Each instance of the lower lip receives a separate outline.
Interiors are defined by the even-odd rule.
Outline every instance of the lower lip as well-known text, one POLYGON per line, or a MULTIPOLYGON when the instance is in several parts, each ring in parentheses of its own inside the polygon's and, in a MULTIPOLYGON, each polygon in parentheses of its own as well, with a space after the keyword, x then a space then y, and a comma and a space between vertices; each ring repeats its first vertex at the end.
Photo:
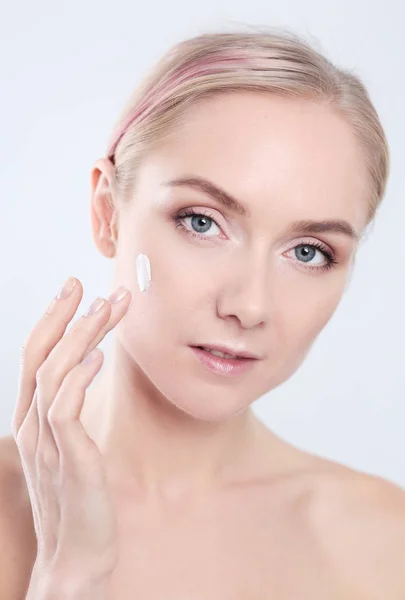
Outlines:
POLYGON ((219 374, 230 376, 236 376, 241 374, 252 368, 257 359, 247 358, 225 358, 217 356, 207 351, 197 347, 191 347, 197 357, 209 371, 219 374))

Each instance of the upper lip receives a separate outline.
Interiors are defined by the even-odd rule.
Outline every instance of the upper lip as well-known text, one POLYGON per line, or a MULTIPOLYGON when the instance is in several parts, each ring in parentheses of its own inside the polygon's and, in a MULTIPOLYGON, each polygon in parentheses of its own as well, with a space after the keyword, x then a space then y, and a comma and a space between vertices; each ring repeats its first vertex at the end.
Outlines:
POLYGON ((219 345, 207 343, 207 344, 203 343, 194 347, 206 348, 217 351, 237 357, 245 358, 258 359, 261 357, 256 354, 243 350, 236 350, 231 348, 224 345, 219 345))

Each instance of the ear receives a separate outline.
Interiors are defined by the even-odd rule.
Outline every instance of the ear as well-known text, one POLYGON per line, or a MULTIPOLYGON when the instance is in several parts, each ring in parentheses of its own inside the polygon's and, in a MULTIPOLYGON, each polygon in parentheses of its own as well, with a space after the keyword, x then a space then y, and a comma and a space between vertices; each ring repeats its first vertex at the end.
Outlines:
POLYGON ((116 250, 116 243, 118 235, 117 223, 118 217, 118 207, 114 205, 115 175, 115 171, 114 166, 108 158, 103 158, 96 161, 91 173, 91 222, 93 238, 98 250, 106 257, 111 258, 115 256, 116 250))

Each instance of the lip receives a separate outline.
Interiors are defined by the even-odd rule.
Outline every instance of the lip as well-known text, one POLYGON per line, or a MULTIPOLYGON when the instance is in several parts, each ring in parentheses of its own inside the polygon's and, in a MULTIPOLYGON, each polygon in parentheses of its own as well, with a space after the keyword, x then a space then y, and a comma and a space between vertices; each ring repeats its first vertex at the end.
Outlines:
MULTIPOLYGON (((203 365, 210 371, 216 374, 228 376, 237 376, 246 372, 254 366, 257 359, 250 357, 245 357, 225 358, 214 355, 200 347, 190 346, 196 356, 203 365)), ((225 352, 230 354, 229 350, 223 349, 219 347, 207 346, 206 347, 225 352)))
POLYGON ((220 351, 220 352, 234 356, 236 358, 244 358, 257 359, 261 358, 257 355, 246 351, 236 351, 223 345, 204 344, 204 343, 197 346, 193 346, 191 347, 207 348, 211 350, 220 351))

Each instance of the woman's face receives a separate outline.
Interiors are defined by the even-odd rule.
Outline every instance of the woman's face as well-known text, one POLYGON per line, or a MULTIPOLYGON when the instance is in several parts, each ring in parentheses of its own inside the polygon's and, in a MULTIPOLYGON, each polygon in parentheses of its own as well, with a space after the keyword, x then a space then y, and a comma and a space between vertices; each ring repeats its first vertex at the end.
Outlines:
POLYGON ((117 328, 118 340, 130 362, 134 361, 162 395, 188 414, 205 419, 226 419, 246 408, 254 400, 287 380, 300 366, 316 338, 332 316, 344 292, 358 241, 350 233, 360 236, 366 222, 368 177, 362 152, 349 125, 329 108, 312 102, 247 93, 208 99, 190 108, 169 142, 146 157, 138 173, 137 185, 131 201, 123 207, 120 217, 115 280, 131 289, 134 299, 128 314, 117 328), (219 345, 257 355, 244 372, 232 376, 211 371, 201 362, 192 347, 219 345), (142 293, 137 285, 136 260, 139 252, 149 256, 152 276, 150 287, 142 293), (343 221, 334 228, 316 225, 321 221, 343 221), (178 179, 194 179, 196 184, 174 184, 178 179), (224 191, 220 202, 220 193, 208 192, 215 187, 224 191), (232 196, 241 206, 233 205, 225 196, 232 196), (301 225, 313 220, 313 227, 301 225))

